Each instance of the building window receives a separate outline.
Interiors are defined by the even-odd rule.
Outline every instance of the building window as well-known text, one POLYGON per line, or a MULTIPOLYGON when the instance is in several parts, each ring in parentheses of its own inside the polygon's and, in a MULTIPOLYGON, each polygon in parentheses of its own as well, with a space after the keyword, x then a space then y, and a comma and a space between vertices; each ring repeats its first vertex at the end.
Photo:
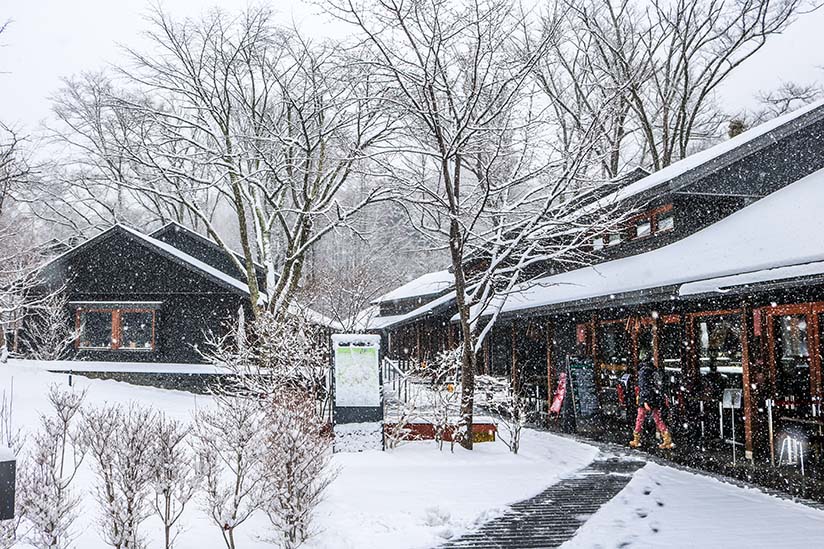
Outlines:
POLYGON ((641 221, 636 224, 636 237, 639 238, 645 237, 650 235, 652 231, 651 232, 652 225, 650 220, 646 219, 646 220, 641 221))
POLYGON ((81 333, 79 340, 79 347, 85 349, 108 349, 112 347, 112 311, 84 311, 79 314, 81 333))
POLYGON ((118 308, 96 308, 90 309, 78 307, 76 321, 80 331, 77 345, 78 349, 99 350, 114 350, 153 351, 155 347, 155 329, 156 315, 154 309, 118 308))
POLYGON ((608 244, 610 246, 614 246, 621 243, 622 242, 622 238, 620 234, 619 233, 616 233, 609 235, 608 244))
POLYGON ((593 250, 596 251, 602 250, 605 246, 605 242, 603 237, 596 237, 598 238, 594 238, 592 242, 593 250))
POLYGON ((657 232, 664 232, 669 231, 674 229, 674 215, 670 214, 659 218, 657 225, 657 232))

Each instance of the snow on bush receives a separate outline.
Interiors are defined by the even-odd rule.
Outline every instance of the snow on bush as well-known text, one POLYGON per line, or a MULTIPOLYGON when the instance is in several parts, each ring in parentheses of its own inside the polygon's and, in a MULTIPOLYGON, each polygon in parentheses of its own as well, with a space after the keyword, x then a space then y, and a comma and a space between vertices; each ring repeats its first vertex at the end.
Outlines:
POLYGON ((266 411, 266 424, 265 455, 263 465, 265 473, 265 499, 263 507, 276 531, 281 546, 290 549, 296 548, 305 542, 311 534, 312 515, 316 507, 322 500, 325 490, 335 477, 335 472, 330 466, 332 451, 332 437, 324 422, 318 418, 313 401, 309 395, 296 391, 284 391, 269 400, 266 411))
POLYGON ((95 495, 100 507, 99 532, 104 541, 116 549, 143 549, 146 545, 139 529, 142 522, 151 514, 150 493, 153 469, 156 459, 153 442, 155 415, 150 409, 133 404, 126 406, 117 404, 98 407, 84 411, 83 431, 97 477, 95 495))
POLYGON ((153 510, 162 521, 164 526, 164 549, 172 549, 178 533, 174 528, 186 506, 198 491, 200 478, 195 471, 195 460, 187 439, 190 432, 190 427, 176 420, 168 419, 161 414, 154 423, 153 432, 155 459, 152 472, 152 483, 154 490, 153 510))
POLYGON ((243 524, 253 513, 261 508, 264 477, 261 465, 265 450, 265 434, 263 430, 264 414, 260 402, 254 399, 230 395, 215 395, 215 409, 199 411, 196 415, 194 430, 199 472, 203 479, 205 495, 204 509, 219 530, 228 549, 236 549, 235 530, 243 524))
POLYGON ((55 384, 49 388, 49 401, 52 407, 52 415, 42 415, 40 428, 34 436, 30 451, 20 471, 20 479, 18 484, 21 515, 18 520, 25 519, 28 529, 24 539, 37 549, 61 549, 70 546, 73 537, 72 526, 79 514, 80 495, 71 485, 84 458, 85 448, 79 423, 81 409, 86 393, 59 389, 55 384))
POLYGON ((22 333, 22 338, 26 351, 27 358, 38 360, 50 361, 64 358, 66 354, 72 347, 75 341, 80 335, 81 330, 73 327, 74 325, 68 311, 68 302, 64 293, 54 293, 32 304, 27 311, 28 316, 25 329, 22 333))
POLYGON ((476 378, 476 403, 484 407, 497 416, 499 420, 499 430, 500 440, 505 443, 512 453, 517 454, 520 448, 522 430, 531 418, 532 411, 529 403, 522 395, 516 383, 510 383, 508 379, 479 374, 476 378))

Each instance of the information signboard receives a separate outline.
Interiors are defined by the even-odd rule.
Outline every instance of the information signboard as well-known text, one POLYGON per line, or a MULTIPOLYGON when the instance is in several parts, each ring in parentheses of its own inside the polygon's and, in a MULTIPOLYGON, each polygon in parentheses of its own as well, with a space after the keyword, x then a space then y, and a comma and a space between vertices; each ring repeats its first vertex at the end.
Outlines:
POLYGON ((378 421, 382 420, 382 402, 380 372, 380 337, 376 335, 354 334, 336 334, 332 336, 334 364, 334 423, 352 423, 378 421))

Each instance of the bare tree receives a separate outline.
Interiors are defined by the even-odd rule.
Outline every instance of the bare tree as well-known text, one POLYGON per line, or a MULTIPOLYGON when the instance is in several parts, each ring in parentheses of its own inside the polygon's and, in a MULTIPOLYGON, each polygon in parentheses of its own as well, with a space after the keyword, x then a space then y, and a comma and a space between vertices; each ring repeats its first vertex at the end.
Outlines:
POLYGON ((262 507, 262 491, 265 485, 265 477, 261 465, 266 449, 264 430, 263 408, 256 399, 218 394, 215 398, 215 409, 198 411, 195 417, 195 428, 194 432, 198 458, 198 470, 203 479, 205 495, 204 509, 214 523, 220 530, 227 549, 236 549, 235 531, 256 511, 262 507))
POLYGON ((387 0, 377 3, 333 2, 332 12, 358 29, 362 39, 372 46, 372 54, 361 61, 369 70, 395 83, 397 94, 383 104, 404 121, 403 130, 395 133, 387 160, 413 226, 427 237, 432 245, 448 252, 455 279, 454 296, 460 325, 461 357, 461 424, 458 436, 464 446, 471 447, 474 377, 480 345, 497 315, 482 329, 479 320, 499 295, 506 294, 529 271, 541 264, 571 260, 596 223, 577 210, 590 185, 582 185, 579 177, 592 152, 591 125, 564 148, 550 146, 554 122, 537 102, 532 78, 537 65, 557 38, 557 25, 531 31, 533 17, 508 0, 489 0, 481 2, 405 2, 387 0))
POLYGON ((154 458, 152 479, 155 495, 153 503, 155 514, 161 518, 164 526, 164 549, 172 549, 178 533, 175 527, 186 506, 195 494, 199 486, 200 480, 196 473, 195 460, 190 447, 186 443, 191 430, 180 422, 161 415, 154 424, 154 458))
POLYGON ((390 127, 383 112, 364 99, 385 92, 372 75, 342 62, 335 44, 314 44, 295 31, 275 26, 268 9, 249 9, 235 17, 215 9, 200 20, 174 20, 158 9, 149 14, 148 51, 127 50, 131 63, 118 70, 124 86, 120 89, 95 79, 69 83, 58 99, 57 112, 64 124, 57 136, 77 150, 88 177, 103 182, 117 193, 128 193, 157 214, 186 219, 225 247, 226 242, 214 219, 215 207, 229 214, 242 251, 236 265, 246 274, 255 315, 263 307, 281 314, 287 309, 300 281, 307 251, 334 227, 347 224, 353 214, 386 193, 374 188, 354 203, 345 204, 337 198, 354 173, 364 168, 370 151, 390 127), (255 259, 267 268, 267 295, 262 297, 255 275, 255 259))
MULTIPOLYGON (((564 17, 580 38, 561 55, 578 105, 598 107, 597 103, 589 103, 590 90, 580 85, 594 86, 596 99, 615 95, 610 123, 598 132, 605 142, 602 153, 610 155, 606 163, 608 175, 615 176, 621 165, 619 156, 633 157, 657 170, 685 157, 695 148, 717 137, 723 117, 714 103, 714 92, 738 67, 763 47, 770 37, 783 31, 809 4, 804 0, 785 0, 766 2, 760 0, 654 1, 649 5, 629 0, 616 3, 608 0, 589 0, 585 2, 563 2, 564 17)), ((552 99, 565 96, 554 86, 545 86, 552 99)), ((554 78, 547 69, 541 72, 543 82, 554 78)))
MULTIPOLYGON (((24 468, 28 466, 18 462, 19 471, 18 475, 20 479, 17 483, 16 491, 19 495, 15 499, 14 518, 0 522, 0 549, 13 549, 21 539, 20 528, 25 518, 26 512, 23 502, 25 498, 24 494, 28 492, 28 488, 24 481, 28 476, 24 468)), ((16 457, 20 454, 25 440, 21 429, 14 426, 13 417, 13 407, 14 395, 13 382, 8 392, 4 389, 0 398, 0 446, 10 452, 16 457)))
POLYGON ((72 486, 85 454, 85 446, 83 442, 79 423, 81 407, 85 398, 85 392, 65 391, 53 384, 49 390, 49 398, 54 414, 41 416, 41 427, 33 439, 32 454, 22 469, 21 480, 21 504, 26 521, 31 525, 26 537, 28 542, 39 549, 62 549, 70 546, 73 538, 72 526, 79 514, 80 498, 72 486))
POLYGON ((116 549, 141 549, 146 545, 139 531, 140 524, 151 514, 150 495, 153 466, 155 459, 152 436, 156 417, 151 410, 131 404, 125 407, 121 405, 109 405, 85 411, 83 429, 90 454, 93 459, 97 476, 96 494, 101 513, 98 523, 103 541, 116 549))

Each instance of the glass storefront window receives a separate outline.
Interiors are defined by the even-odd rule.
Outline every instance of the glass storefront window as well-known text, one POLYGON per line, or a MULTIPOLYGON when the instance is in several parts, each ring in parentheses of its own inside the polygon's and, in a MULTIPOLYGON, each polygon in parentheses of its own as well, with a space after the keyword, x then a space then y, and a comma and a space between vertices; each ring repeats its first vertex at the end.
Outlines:
POLYGON ((797 407, 805 407, 810 400, 810 360, 808 342, 808 333, 807 314, 795 314, 793 315, 784 315, 774 318, 773 331, 776 347, 775 365, 776 371, 776 388, 780 405, 793 409, 797 407))
POLYGON ((741 334, 742 320, 740 315, 736 314, 710 316, 697 319, 695 324, 697 341, 700 380, 704 399, 712 401, 721 401, 724 388, 741 388, 743 381, 743 372, 741 334))
POLYGON ((615 385, 622 375, 626 372, 629 361, 631 345, 631 341, 623 322, 599 325, 597 336, 598 362, 599 374, 602 386, 610 386, 615 385))

